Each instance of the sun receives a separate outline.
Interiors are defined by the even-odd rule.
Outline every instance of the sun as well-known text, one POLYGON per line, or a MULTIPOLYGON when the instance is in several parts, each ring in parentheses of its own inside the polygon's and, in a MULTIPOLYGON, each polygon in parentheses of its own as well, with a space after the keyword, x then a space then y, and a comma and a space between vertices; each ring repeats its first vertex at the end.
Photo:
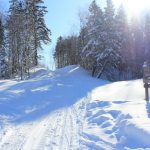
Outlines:
POLYGON ((121 4, 123 4, 126 10, 129 15, 137 15, 137 16, 142 12, 149 7, 150 9, 150 0, 114 0, 115 5, 118 6, 121 4))

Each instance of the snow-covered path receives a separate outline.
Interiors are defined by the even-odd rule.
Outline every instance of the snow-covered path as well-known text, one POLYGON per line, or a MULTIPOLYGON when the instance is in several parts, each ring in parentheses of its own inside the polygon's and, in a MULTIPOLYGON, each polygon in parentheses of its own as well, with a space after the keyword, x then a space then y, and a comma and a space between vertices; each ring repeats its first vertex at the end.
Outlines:
POLYGON ((0 81, 0 150, 145 150, 143 149, 150 150, 150 104, 144 101, 144 91, 141 79, 140 80, 111 83, 93 78, 81 68, 77 66, 71 66, 55 71, 57 72, 48 72, 43 69, 37 69, 30 80, 18 82, 14 80, 0 81))
POLYGON ((78 127, 75 121, 76 121, 76 115, 72 110, 71 108, 68 108, 61 110, 52 114, 47 118, 46 118, 36 125, 37 126, 32 128, 34 129, 30 132, 29 137, 25 143, 23 147, 24 150, 30 150, 28 149, 37 150, 46 150, 50 149, 54 150, 58 150, 65 149, 63 150, 72 149, 77 149, 78 146, 79 148, 78 137, 78 127))
POLYGON ((79 137, 78 131, 79 133, 79 128, 77 123, 77 115, 74 107, 70 108, 66 108, 62 110, 57 111, 53 113, 41 120, 37 122, 33 123, 24 123, 26 124, 11 127, 7 126, 6 128, 6 132, 3 133, 3 137, 1 141, 0 142, 0 149, 3 150, 21 150, 19 149, 28 150, 59 150, 78 149, 79 147, 79 137))

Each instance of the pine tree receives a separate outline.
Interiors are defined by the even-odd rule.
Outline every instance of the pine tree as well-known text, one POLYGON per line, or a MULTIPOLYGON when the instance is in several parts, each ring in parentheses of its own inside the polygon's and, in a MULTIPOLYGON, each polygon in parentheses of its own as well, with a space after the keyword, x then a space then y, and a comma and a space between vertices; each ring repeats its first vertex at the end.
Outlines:
POLYGON ((117 34, 117 38, 119 46, 118 47, 118 51, 120 51, 121 59, 121 63, 119 65, 119 75, 118 80, 120 77, 120 80, 129 79, 132 77, 128 75, 132 74, 131 73, 131 57, 130 46, 129 29, 127 17, 125 9, 123 5, 120 5, 120 6, 116 15, 115 20, 117 34))
POLYGON ((24 53, 23 46, 23 39, 22 39, 24 35, 23 36, 24 25, 23 27, 24 19, 24 10, 23 10, 21 2, 20 2, 16 0, 11 0, 10 3, 10 7, 9 14, 10 12, 8 23, 8 29, 9 47, 9 65, 11 72, 12 76, 13 74, 17 74, 21 76, 21 80, 22 79, 23 69, 23 51, 24 53))
POLYGON ((38 65, 38 50, 42 49, 42 43, 46 44, 50 42, 50 37, 49 39, 50 31, 46 26, 45 22, 44 17, 47 12, 46 8, 47 7, 43 6, 44 1, 42 0, 26 0, 27 13, 30 24, 31 31, 32 37, 32 57, 33 63, 35 66, 38 65))
POLYGON ((112 80, 116 80, 117 76, 116 75, 118 72, 118 67, 120 63, 121 60, 119 48, 120 44, 118 43, 117 36, 117 30, 115 26, 115 11, 114 6, 112 0, 107 0, 107 5, 105 9, 104 18, 104 30, 103 39, 104 49, 100 56, 100 58, 102 61, 103 62, 100 70, 98 74, 98 78, 100 78, 103 74, 107 79, 112 80))
POLYGON ((63 38, 60 36, 57 41, 55 49, 54 57, 56 68, 61 68, 62 66, 62 51, 61 53, 62 49, 62 44, 63 38))
POLYGON ((86 59, 85 60, 86 68, 91 71, 93 76, 95 75, 96 69, 98 69, 99 65, 99 52, 100 54, 103 48, 103 39, 102 35, 103 29, 103 13, 101 9, 97 4, 95 0, 91 3, 91 4, 89 8, 89 14, 87 22, 87 32, 86 39, 87 37, 87 42, 84 47, 82 51, 83 54, 86 59))
POLYGON ((5 38, 4 31, 4 26, 2 20, 2 18, 0 18, 0 78, 7 78, 8 76, 8 67, 6 59, 6 49, 4 39, 5 38))
POLYGON ((27 0, 21 1, 15 0, 11 0, 10 2, 9 17, 7 25, 8 34, 9 50, 9 57, 8 57, 11 75, 20 75, 21 79, 23 79, 27 77, 25 76, 29 76, 29 69, 34 66, 38 64, 38 50, 43 48, 42 47, 42 43, 47 44, 50 40, 49 36, 50 30, 46 27, 45 23, 44 16, 47 11, 45 9, 47 8, 43 6, 43 1, 41 0, 27 0))
POLYGON ((77 45, 78 43, 77 47, 77 51, 78 61, 80 65, 84 68, 88 68, 87 67, 86 61, 87 61, 85 56, 83 55, 85 54, 83 50, 83 49, 88 41, 87 33, 88 34, 87 26, 85 24, 80 27, 79 37, 78 35, 78 40, 77 45))
POLYGON ((150 56, 150 14, 147 13, 144 20, 145 20, 144 27, 144 33, 145 37, 144 38, 145 44, 144 42, 145 48, 145 57, 144 55, 145 61, 148 61, 146 62, 150 63, 150 58, 149 60, 150 56))
POLYGON ((55 50, 54 57, 56 65, 57 68, 61 68, 66 66, 71 65, 77 64, 78 57, 77 44, 78 46, 77 41, 78 38, 75 36, 69 36, 65 38, 64 38, 60 36, 57 41, 56 47, 55 50))

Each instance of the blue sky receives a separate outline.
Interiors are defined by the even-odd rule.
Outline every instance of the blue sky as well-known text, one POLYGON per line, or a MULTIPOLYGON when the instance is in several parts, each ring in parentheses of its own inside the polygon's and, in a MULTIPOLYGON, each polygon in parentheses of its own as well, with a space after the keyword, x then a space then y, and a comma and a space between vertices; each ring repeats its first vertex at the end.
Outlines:
MULTIPOLYGON (((62 36, 68 35, 72 33, 77 33, 79 30, 79 19, 78 15, 79 11, 85 10, 89 7, 87 6, 93 1, 91 0, 44 0, 45 4, 43 5, 47 6, 48 13, 47 14, 45 17, 48 28, 51 29, 52 34, 51 37, 52 41, 50 45, 44 46, 44 50, 42 53, 44 56, 43 62, 52 69, 54 69, 54 64, 52 56, 52 52, 55 46, 57 38, 61 35, 62 36)), ((8 9, 9 5, 9 0, 0 0, 0 5, 3 10, 8 9)), ((105 0, 97 0, 98 3, 102 3, 102 6, 105 0)))

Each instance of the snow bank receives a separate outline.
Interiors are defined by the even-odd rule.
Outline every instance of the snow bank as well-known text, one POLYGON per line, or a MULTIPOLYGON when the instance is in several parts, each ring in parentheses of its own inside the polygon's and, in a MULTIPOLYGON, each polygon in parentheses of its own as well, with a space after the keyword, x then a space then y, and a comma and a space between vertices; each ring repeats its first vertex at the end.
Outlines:
POLYGON ((132 81, 127 81, 111 83, 97 88, 93 90, 89 98, 90 103, 88 103, 86 107, 85 122, 86 125, 83 131, 84 131, 83 139, 84 139, 84 145, 88 145, 87 146, 87 149, 90 149, 89 142, 95 144, 96 149, 113 149, 117 150, 132 149, 137 149, 141 148, 141 150, 146 148, 150 148, 150 104, 144 100, 144 90, 142 80, 136 80, 132 81), (94 135, 94 137, 91 136, 94 135))
MULTIPOLYGON (((136 149, 140 148, 142 149, 146 148, 150 148, 150 144, 149 140, 150 136, 150 118, 147 117, 147 115, 138 117, 134 116, 132 112, 130 114, 130 109, 128 109, 128 106, 133 107, 131 106, 135 103, 131 103, 127 101, 118 102, 102 101, 97 100, 95 101, 91 101, 91 102, 87 104, 86 109, 84 126, 83 131, 82 140, 83 144, 87 149, 91 149, 91 144, 88 143, 92 143, 92 147, 97 147, 94 149, 112 149, 123 150, 128 148, 131 149, 136 149)), ((143 104, 145 104, 144 101, 143 104)), ((143 115, 143 113, 140 114, 143 115)), ((134 105, 133 108, 135 107, 134 105)))

